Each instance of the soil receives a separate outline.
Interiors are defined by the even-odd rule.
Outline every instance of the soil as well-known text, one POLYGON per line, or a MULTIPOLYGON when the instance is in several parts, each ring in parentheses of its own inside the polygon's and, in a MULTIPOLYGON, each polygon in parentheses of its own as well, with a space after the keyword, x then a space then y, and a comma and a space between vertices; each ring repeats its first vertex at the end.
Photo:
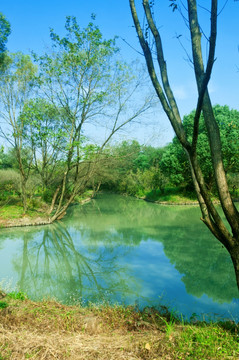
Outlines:
POLYGON ((0 228, 18 227, 29 226, 46 225, 51 223, 51 220, 48 218, 39 217, 33 218, 27 216, 23 216, 25 217, 14 219, 6 219, 0 218, 0 228))

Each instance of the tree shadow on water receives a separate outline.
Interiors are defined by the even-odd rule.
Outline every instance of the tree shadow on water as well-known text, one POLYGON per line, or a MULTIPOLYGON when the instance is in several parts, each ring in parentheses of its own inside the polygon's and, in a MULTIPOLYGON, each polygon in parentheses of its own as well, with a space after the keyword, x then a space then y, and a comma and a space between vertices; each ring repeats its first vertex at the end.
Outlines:
POLYGON ((130 274, 127 267, 119 265, 117 260, 120 252, 128 253, 132 248, 120 248, 103 246, 99 244, 92 245, 90 241, 87 247, 86 242, 82 242, 80 232, 78 241, 73 241, 72 237, 64 224, 59 222, 52 225, 44 227, 34 240, 34 232, 25 232, 22 238, 22 253, 15 257, 13 261, 15 270, 19 275, 18 286, 21 291, 25 291, 32 299, 41 299, 45 297, 55 298, 59 301, 66 303, 83 302, 94 302, 111 301, 112 297, 120 300, 122 293, 125 297, 129 296, 138 297, 138 292, 140 292, 140 286, 130 274))

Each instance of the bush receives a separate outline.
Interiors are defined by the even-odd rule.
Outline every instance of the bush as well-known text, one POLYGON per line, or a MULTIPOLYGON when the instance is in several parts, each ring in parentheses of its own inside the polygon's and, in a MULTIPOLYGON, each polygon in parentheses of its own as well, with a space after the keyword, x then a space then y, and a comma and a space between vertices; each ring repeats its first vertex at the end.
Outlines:
MULTIPOLYGON (((21 182, 20 175, 18 171, 13 169, 0 169, 0 201, 5 201, 9 199, 9 197, 20 197, 21 195, 21 182)), ((28 180, 26 185, 26 189, 28 197, 31 201, 32 196, 41 183, 39 177, 34 175, 31 175, 28 180)))
POLYGON ((5 198, 9 196, 9 192, 11 194, 15 194, 16 192, 19 196, 20 192, 20 176, 16 170, 10 169, 3 169, 1 170, 0 171, 0 199, 4 200, 5 198))

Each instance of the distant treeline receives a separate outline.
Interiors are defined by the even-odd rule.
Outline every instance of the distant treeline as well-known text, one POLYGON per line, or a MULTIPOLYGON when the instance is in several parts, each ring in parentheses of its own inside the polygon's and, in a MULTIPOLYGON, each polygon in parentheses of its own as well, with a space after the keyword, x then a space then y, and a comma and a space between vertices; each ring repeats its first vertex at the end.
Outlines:
MULTIPOLYGON (((136 141, 125 141, 116 145, 108 145, 99 156, 96 145, 87 144, 84 152, 90 154, 81 161, 82 178, 87 173, 84 169, 89 161, 94 162, 94 173, 88 182, 86 188, 95 191, 99 189, 107 190, 155 200, 169 193, 180 193, 186 196, 193 196, 193 186, 189 164, 186 156, 176 137, 168 145, 158 148, 147 145, 141 145, 136 141)), ((238 145, 239 133, 239 111, 231 110, 226 106, 216 105, 214 109, 215 115, 220 128, 224 160, 224 164, 227 174, 232 194, 237 197, 239 188, 239 149, 238 145)), ((31 162, 31 166, 28 170, 30 174, 27 184, 28 201, 36 202, 36 198, 50 204, 58 185, 57 176, 64 168, 64 161, 58 158, 56 162, 45 168, 44 177, 39 170, 42 169, 42 163, 38 160, 31 162)), ((17 197, 21 196, 19 167, 14 148, 4 151, 3 146, 0 153, 0 198, 2 203, 11 195, 17 197)), ((200 129, 198 141, 200 146, 198 147, 200 162, 204 172, 208 189, 216 197, 215 183, 210 156, 210 151, 206 132, 203 121, 200 121, 200 129)), ((184 117, 184 124, 190 139, 193 129, 193 120, 194 112, 184 117)), ((66 202, 71 193, 71 188, 74 177, 72 173, 66 184, 66 202)), ((23 159, 24 166, 28 168, 30 151, 25 147, 23 159)))

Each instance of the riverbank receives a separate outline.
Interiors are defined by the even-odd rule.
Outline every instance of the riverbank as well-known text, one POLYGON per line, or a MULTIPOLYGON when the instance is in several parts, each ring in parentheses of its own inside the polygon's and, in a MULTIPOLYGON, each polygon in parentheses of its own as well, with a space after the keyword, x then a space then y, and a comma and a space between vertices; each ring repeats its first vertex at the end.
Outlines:
MULTIPOLYGON (((22 206, 18 205, 8 205, 0 208, 0 228, 22 227, 26 226, 30 226, 47 225, 53 223, 50 217, 46 215, 48 208, 46 205, 41 207, 42 208, 28 210, 24 216, 22 210, 22 206)), ((93 198, 88 197, 78 201, 78 204, 83 204, 88 202, 93 198)))
POLYGON ((191 323, 184 323, 170 314, 164 306, 160 312, 147 308, 142 313, 130 307, 112 306, 89 307, 85 308, 79 306, 66 306, 53 301, 34 302, 29 300, 21 293, 12 293, 8 294, 0 293, 0 360, 14 360, 31 359, 46 360, 56 359, 89 360, 93 359, 106 360, 121 360, 186 359, 239 359, 238 326, 232 322, 209 324, 195 320, 191 323))
MULTIPOLYGON (((30 226, 47 225, 52 223, 51 218, 45 215, 49 207, 45 204, 41 207, 37 209, 32 209, 27 211, 27 214, 23 215, 22 212, 22 205, 9 205, 0 207, 0 228, 21 227, 26 226, 30 226)), ((144 201, 153 203, 161 205, 172 206, 199 206, 197 201, 193 198, 177 194, 172 194, 159 197, 141 197, 133 196, 133 197, 144 201)), ((86 195, 88 196, 78 199, 77 204, 81 205, 88 202, 92 200, 92 196, 86 195)), ((221 204, 217 199, 213 199, 214 204, 221 204)), ((238 197, 237 199, 234 199, 235 203, 239 201, 238 197)), ((121 194, 124 196, 132 196, 127 194, 121 194)))

